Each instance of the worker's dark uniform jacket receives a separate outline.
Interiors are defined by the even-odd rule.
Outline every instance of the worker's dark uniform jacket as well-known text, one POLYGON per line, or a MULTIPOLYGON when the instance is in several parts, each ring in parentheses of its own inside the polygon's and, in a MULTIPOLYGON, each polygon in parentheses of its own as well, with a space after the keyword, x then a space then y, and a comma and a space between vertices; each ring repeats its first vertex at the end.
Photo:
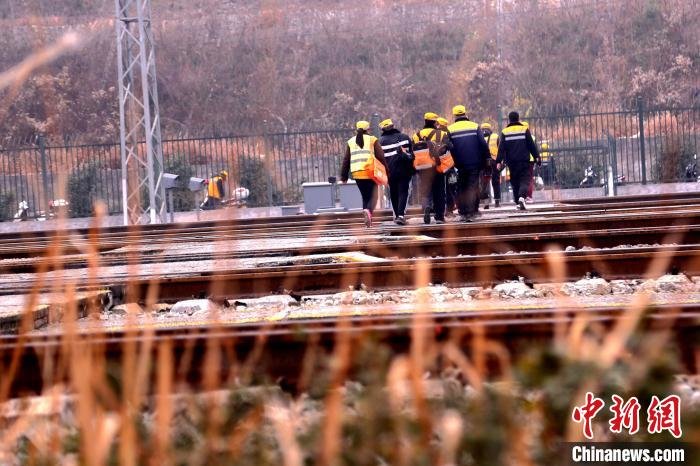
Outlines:
POLYGON ((465 116, 459 116, 448 129, 451 145, 451 153, 458 172, 457 187, 458 192, 457 205, 460 215, 467 217, 473 217, 478 210, 479 200, 479 185, 482 170, 487 166, 490 160, 489 149, 482 132, 478 124, 470 120, 465 116))
POLYGON ((459 117, 448 128, 451 144, 451 152, 455 165, 458 170, 462 168, 482 170, 487 164, 489 159, 489 149, 479 125, 465 117, 459 117))
POLYGON ((413 165, 413 157, 411 139, 405 134, 394 128, 383 130, 380 140, 380 143, 384 152, 384 156, 387 161, 389 170, 389 186, 392 209, 395 217, 404 216, 408 199, 410 182, 415 172, 413 165))
POLYGON ((384 156, 387 160, 389 171, 393 177, 411 177, 415 172, 412 159, 412 147, 410 137, 396 129, 392 129, 382 132, 379 142, 384 152, 384 156))
POLYGON ((530 171, 531 155, 536 163, 540 163, 540 156, 536 145, 528 128, 520 122, 517 122, 508 124, 501 132, 496 163, 504 163, 509 167, 514 200, 517 204, 519 197, 527 198, 528 190, 531 179, 530 171))

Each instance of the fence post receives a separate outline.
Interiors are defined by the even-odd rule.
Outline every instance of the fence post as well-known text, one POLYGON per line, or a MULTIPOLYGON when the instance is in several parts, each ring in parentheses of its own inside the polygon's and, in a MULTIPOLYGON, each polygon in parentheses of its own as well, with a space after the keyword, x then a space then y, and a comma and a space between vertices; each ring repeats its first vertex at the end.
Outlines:
POLYGON ((637 97, 638 124, 639 126, 639 145, 641 166, 642 184, 647 184, 646 161, 644 129, 644 105, 641 97, 637 97))
POLYGON ((38 148, 40 155, 42 175, 43 190, 42 188, 44 207, 45 217, 48 218, 50 197, 49 196, 49 189, 50 189, 47 166, 46 142, 45 135, 39 134, 37 138, 38 148))
POLYGON ((265 125, 265 134, 264 132, 263 137, 265 152, 265 163, 267 172, 268 207, 270 208, 269 212, 271 212, 272 207, 274 206, 273 191, 273 182, 275 161, 273 159, 273 144, 270 140, 271 137, 267 130, 267 125, 265 125))
POLYGON ((370 122, 370 127, 373 134, 377 137, 379 137, 380 133, 379 128, 380 115, 376 112, 372 114, 370 122))
POLYGON ((614 137, 608 133, 607 137, 608 141, 609 164, 612 168, 612 172, 613 178, 612 183, 611 192, 613 196, 617 196, 617 184, 616 182, 618 174, 617 165, 618 161, 617 156, 617 152, 616 141, 614 137))

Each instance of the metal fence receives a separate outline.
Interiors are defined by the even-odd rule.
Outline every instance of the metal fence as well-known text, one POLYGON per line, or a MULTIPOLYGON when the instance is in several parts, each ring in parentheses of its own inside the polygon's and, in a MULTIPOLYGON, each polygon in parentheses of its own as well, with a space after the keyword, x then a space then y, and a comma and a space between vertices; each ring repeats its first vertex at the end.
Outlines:
MULTIPOLYGON (((520 117, 529 124, 538 145, 546 142, 556 163, 555 183, 562 188, 578 187, 587 167, 592 167, 596 173, 604 173, 609 165, 617 176, 624 176, 626 183, 650 183, 684 181, 685 169, 698 151, 700 135, 700 108, 645 108, 640 99, 636 109, 623 111, 596 111, 572 115, 552 113, 520 117)), ((508 122, 504 117, 502 126, 508 122)))
MULTIPOLYGON (((554 184, 562 188, 577 188, 587 166, 602 174, 610 166, 629 183, 669 182, 684 180, 684 170, 698 151, 700 127, 700 108, 645 108, 639 100, 636 110, 600 111, 572 115, 555 112, 524 116, 539 144, 546 142, 555 161, 554 184)), ((165 171, 187 170, 189 176, 208 177, 222 169, 229 171, 228 191, 242 185, 251 190, 248 206, 269 206, 301 203, 303 182, 324 181, 338 173, 345 142, 353 133, 348 130, 319 131, 204 138, 181 138, 163 140, 165 171)), ((0 210, 8 208, 1 203, 12 202, 15 210, 18 201, 27 200, 30 216, 45 211, 50 200, 80 195, 91 200, 103 199, 112 215, 122 211, 121 168, 118 144, 54 145, 39 137, 23 147, 0 149, 0 210)))
MULTIPOLYGON (((223 169, 229 171, 228 192, 239 186, 250 189, 249 206, 266 206, 298 203, 302 201, 302 183, 309 181, 322 181, 338 174, 345 142, 352 133, 347 130, 322 131, 206 138, 185 138, 163 140, 164 171, 188 170, 190 176, 207 178, 223 169)), ((118 144, 100 144, 67 146, 47 144, 44 138, 38 137, 32 146, 0 150, 0 194, 10 195, 14 203, 25 199, 28 203, 30 216, 46 210, 52 199, 69 198, 77 190, 93 190, 86 195, 91 199, 99 199, 105 202, 111 214, 119 213, 122 209, 120 152, 118 144), (87 187, 78 183, 80 176, 84 176, 94 177, 87 187)))

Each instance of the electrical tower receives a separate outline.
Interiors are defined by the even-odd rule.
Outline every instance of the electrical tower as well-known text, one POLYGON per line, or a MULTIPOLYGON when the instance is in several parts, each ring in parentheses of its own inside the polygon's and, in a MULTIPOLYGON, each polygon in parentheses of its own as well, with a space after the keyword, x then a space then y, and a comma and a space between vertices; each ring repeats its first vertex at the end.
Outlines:
POLYGON ((122 195, 124 218, 124 224, 158 223, 165 221, 165 194, 162 183, 163 163, 156 74, 155 52, 151 27, 151 0, 115 0, 117 17, 116 21, 119 101, 120 119, 120 141, 122 176, 122 195))

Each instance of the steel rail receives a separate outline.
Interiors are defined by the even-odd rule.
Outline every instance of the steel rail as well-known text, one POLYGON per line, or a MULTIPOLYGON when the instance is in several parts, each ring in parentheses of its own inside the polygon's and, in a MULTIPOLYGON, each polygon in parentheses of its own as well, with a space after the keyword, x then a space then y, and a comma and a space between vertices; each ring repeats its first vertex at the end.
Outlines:
MULTIPOLYGON (((160 342, 170 341, 177 368, 186 357, 190 366, 178 376, 195 388, 201 386, 204 362, 208 348, 221 348, 219 372, 220 380, 226 380, 231 371, 246 364, 252 354, 259 353, 254 368, 257 376, 278 381, 291 390, 296 390, 311 335, 317 335, 317 349, 326 355, 340 334, 345 333, 355 342, 367 336, 381 344, 387 345, 395 353, 406 352, 410 348, 412 329, 423 328, 438 343, 449 341, 468 351, 472 330, 476 330, 486 338, 500 342, 512 353, 539 341, 550 341, 557 327, 571 325, 577 318, 600 325, 609 325, 626 316, 627 307, 607 305, 582 308, 546 307, 514 311, 474 310, 427 313, 420 320, 409 314, 398 314, 280 321, 275 323, 233 324, 211 323, 185 328, 127 328, 116 331, 92 330, 69 337, 63 332, 0 337, 0 359, 6 368, 12 357, 18 357, 22 368, 10 387, 10 396, 31 393, 41 393, 46 384, 67 383, 67 377, 46 381, 41 378, 43 363, 55 364, 61 357, 61 351, 72 346, 82 351, 93 351, 96 357, 102 355, 115 368, 121 363, 125 348, 150 342, 154 357, 160 342)), ((691 370, 695 370, 694 359, 700 345, 700 305, 694 303, 652 304, 641 319, 641 330, 645 332, 670 332, 683 357, 684 364, 691 370)))
MULTIPOLYGON (((332 224, 324 220, 313 225, 290 229, 286 227, 272 228, 266 231, 253 230, 241 232, 224 228, 188 231, 148 236, 108 238, 97 235, 87 238, 56 237, 63 254, 79 254, 91 247, 99 251, 108 251, 130 246, 146 245, 151 246, 159 244, 165 245, 188 242, 210 242, 247 239, 325 237, 334 237, 372 233, 396 236, 403 235, 426 235, 438 238, 457 236, 481 236, 494 234, 541 233, 551 231, 577 231, 585 228, 598 230, 615 228, 617 223, 622 228, 695 223, 700 220, 700 206, 693 206, 692 210, 672 210, 666 207, 660 207, 656 209, 627 212, 593 212, 558 215, 524 215, 502 218, 485 219, 474 223, 448 223, 441 225, 412 224, 404 226, 384 225, 368 230, 364 229, 360 224, 332 224)), ((37 257, 46 254, 51 240, 38 241, 0 242, 0 259, 37 257)))
MULTIPOLYGON (((535 282, 549 282, 552 277, 546 252, 523 253, 453 257, 397 259, 384 262, 362 262, 317 264, 285 265, 283 261, 276 261, 266 267, 243 268, 202 272, 173 272, 156 277, 148 274, 113 276, 102 274, 89 284, 86 279, 75 284, 79 290, 112 288, 117 298, 126 297, 130 303, 144 301, 150 288, 154 286, 160 301, 170 301, 215 295, 232 296, 257 296, 289 290, 300 294, 336 292, 351 287, 368 286, 375 289, 410 288, 414 285, 415 271, 421 261, 430 266, 431 282, 458 285, 477 285, 490 284, 523 276, 535 282)), ((588 273, 596 273, 607 279, 638 278, 653 264, 657 257, 667 257, 669 263, 664 272, 682 271, 689 275, 700 275, 700 245, 683 245, 679 246, 628 248, 566 252, 561 253, 566 269, 565 280, 576 280, 588 273)), ((40 288, 36 279, 27 279, 20 282, 0 283, 0 295, 21 294, 52 289, 61 284, 48 279, 42 279, 40 288)))
MULTIPOLYGON (((539 252, 554 248, 611 248, 623 245, 685 244, 700 242, 700 224, 594 230, 556 231, 533 234, 487 235, 416 239, 412 237, 370 237, 365 241, 358 241, 341 244, 308 244, 283 250, 269 248, 264 245, 243 251, 235 250, 217 252, 207 251, 173 253, 164 245, 162 250, 152 250, 138 257, 138 264, 151 264, 196 261, 275 257, 292 257, 315 254, 332 254, 352 252, 361 252, 371 256, 386 258, 438 257, 527 251, 539 252)), ((43 257, 5 263, 0 263, 0 273, 32 273, 43 267, 49 270, 88 268, 88 255, 63 257, 59 260, 43 257)), ((101 256, 98 263, 102 267, 127 265, 134 260, 127 253, 117 254, 107 253, 101 256)))
MULTIPOLYGON (((238 219, 171 224, 143 225, 128 227, 108 227, 99 229, 99 236, 104 237, 148 236, 154 234, 170 233, 179 234, 198 230, 204 232, 219 229, 227 229, 234 230, 256 228, 277 228, 284 227, 299 228, 320 223, 361 223, 361 214, 353 212, 345 213, 331 213, 319 215, 303 215, 284 217, 270 217, 247 219, 238 219)), ((554 212, 598 211, 602 213, 613 210, 635 210, 665 206, 682 207, 697 206, 698 193, 679 193, 670 196, 655 198, 654 196, 621 198, 598 198, 571 201, 549 207, 539 207, 531 212, 541 213, 554 212)), ((27 241, 39 239, 50 239, 56 236, 62 237, 85 236, 91 232, 91 228, 71 228, 58 231, 44 230, 8 233, 0 233, 0 243, 7 241, 27 241)), ((381 210, 375 213, 377 221, 388 221, 393 219, 389 210, 381 210)), ((423 215, 416 208, 408 210, 410 215, 423 215)))

